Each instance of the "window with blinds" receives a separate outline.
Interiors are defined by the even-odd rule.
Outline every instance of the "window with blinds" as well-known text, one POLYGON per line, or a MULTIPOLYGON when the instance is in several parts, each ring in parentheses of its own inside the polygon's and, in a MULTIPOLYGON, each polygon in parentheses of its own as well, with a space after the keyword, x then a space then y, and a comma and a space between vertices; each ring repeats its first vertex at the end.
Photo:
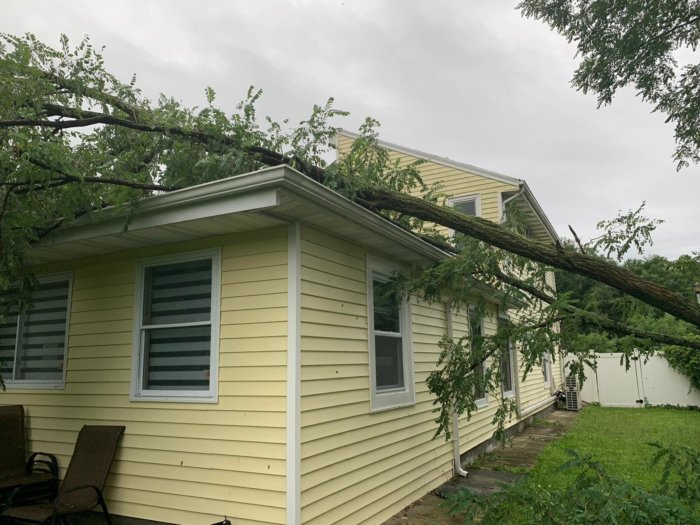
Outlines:
POLYGON ((10 310, 0 326, 0 373, 8 385, 25 384, 54 386, 63 384, 67 343, 71 281, 71 275, 63 273, 40 278, 37 289, 32 292, 29 306, 21 313, 10 310))
POLYGON ((199 396, 213 394, 212 377, 216 377, 214 361, 214 343, 217 337, 218 303, 218 260, 217 256, 200 254, 166 259, 161 262, 144 264, 140 269, 140 317, 138 321, 139 349, 139 371, 137 395, 189 395, 199 396))

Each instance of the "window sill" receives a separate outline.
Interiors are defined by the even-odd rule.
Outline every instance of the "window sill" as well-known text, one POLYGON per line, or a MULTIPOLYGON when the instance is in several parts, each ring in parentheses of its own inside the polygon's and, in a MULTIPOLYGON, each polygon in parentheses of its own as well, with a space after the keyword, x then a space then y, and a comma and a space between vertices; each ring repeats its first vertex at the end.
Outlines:
MULTIPOLYGON (((393 403, 388 399, 381 399, 382 394, 375 395, 370 402, 370 414, 388 411, 391 410, 415 406, 415 397, 412 392, 403 392, 399 395, 405 399, 398 399, 393 403), (405 398, 410 395, 410 400, 405 398)), ((396 395, 397 399, 400 396, 396 395)))
POLYGON ((213 396, 209 395, 203 396, 181 395, 159 395, 137 394, 132 394, 130 397, 130 401, 135 402, 152 402, 175 403, 201 403, 214 404, 218 403, 218 395, 213 396))
POLYGON ((61 390, 65 389, 65 382, 34 382, 36 383, 28 382, 17 382, 5 381, 5 385, 8 390, 35 390, 61 390))

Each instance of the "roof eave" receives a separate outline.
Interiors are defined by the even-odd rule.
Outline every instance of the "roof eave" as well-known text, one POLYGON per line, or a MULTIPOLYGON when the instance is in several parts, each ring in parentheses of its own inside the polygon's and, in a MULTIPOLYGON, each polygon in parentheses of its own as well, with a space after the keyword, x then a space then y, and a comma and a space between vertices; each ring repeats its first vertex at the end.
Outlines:
POLYGON ((54 235, 51 240, 38 246, 43 248, 115 235, 144 228, 162 227, 183 220, 183 212, 187 219, 213 217, 218 215, 273 210, 280 204, 280 192, 287 192, 300 198, 312 200, 326 210, 403 246, 424 259, 436 261, 449 257, 448 253, 441 250, 385 219, 287 166, 276 166, 175 191, 167 194, 152 196, 142 200, 131 218, 126 210, 106 210, 106 217, 96 222, 87 217, 69 228, 54 235), (128 227, 125 231, 124 225, 128 220, 128 227))

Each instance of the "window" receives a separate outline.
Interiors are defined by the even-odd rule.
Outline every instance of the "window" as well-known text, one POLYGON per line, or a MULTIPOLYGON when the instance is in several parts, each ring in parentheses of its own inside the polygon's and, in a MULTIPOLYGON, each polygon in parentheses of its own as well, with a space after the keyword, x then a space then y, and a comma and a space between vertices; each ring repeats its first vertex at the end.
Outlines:
POLYGON ((65 380, 65 369, 72 278, 70 273, 62 273, 40 278, 37 289, 31 294, 31 305, 19 315, 17 310, 9 312, 0 328, 0 373, 9 387, 54 388, 63 387, 65 380))
MULTIPOLYGON (((510 340, 506 340, 501 350, 502 351, 501 362, 501 381, 503 394, 507 397, 514 395, 514 361, 515 363, 513 348, 510 340)), ((499 317, 499 325, 509 322, 507 318, 499 317)))
POLYGON ((481 216, 481 199, 479 194, 457 197, 449 200, 449 205, 459 212, 469 215, 476 216, 481 216))
POLYGON ((220 253, 216 250, 152 259, 141 263, 138 268, 138 288, 135 339, 135 358, 132 397, 136 399, 216 401, 218 369, 218 339, 220 264, 220 253))
POLYGON ((551 388, 551 358, 549 354, 544 354, 542 358, 542 369, 543 377, 545 388, 551 388))
POLYGON ((399 299, 390 280, 392 274, 398 269, 380 261, 368 259, 368 313, 370 361, 371 407, 373 411, 414 404, 414 389, 410 334, 411 333, 410 316, 408 301, 399 299))
MULTIPOLYGON (((483 357, 483 346, 484 340, 483 319, 479 318, 474 308, 468 310, 471 341, 472 355, 474 360, 478 362, 474 371, 476 377, 484 378, 485 372, 483 357)), ((486 386, 483 382, 475 387, 475 401, 478 406, 487 405, 487 397, 486 386)))

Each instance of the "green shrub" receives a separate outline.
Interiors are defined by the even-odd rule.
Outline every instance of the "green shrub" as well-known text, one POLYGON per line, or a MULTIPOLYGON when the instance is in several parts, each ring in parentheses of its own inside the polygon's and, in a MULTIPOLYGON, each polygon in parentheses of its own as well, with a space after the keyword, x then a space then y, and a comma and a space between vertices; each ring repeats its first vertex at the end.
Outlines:
POLYGON ((611 475, 589 455, 581 455, 569 450, 572 459, 561 468, 575 472, 574 480, 561 487, 543 487, 527 477, 497 493, 487 498, 465 490, 459 491, 449 497, 446 503, 452 516, 463 516, 466 524, 477 523, 484 525, 530 525, 535 523, 546 525, 610 525, 688 525, 700 522, 697 496, 700 492, 700 477, 697 468, 700 463, 700 454, 687 447, 664 448, 655 443, 659 451, 654 462, 665 461, 657 490, 648 490, 611 475))

